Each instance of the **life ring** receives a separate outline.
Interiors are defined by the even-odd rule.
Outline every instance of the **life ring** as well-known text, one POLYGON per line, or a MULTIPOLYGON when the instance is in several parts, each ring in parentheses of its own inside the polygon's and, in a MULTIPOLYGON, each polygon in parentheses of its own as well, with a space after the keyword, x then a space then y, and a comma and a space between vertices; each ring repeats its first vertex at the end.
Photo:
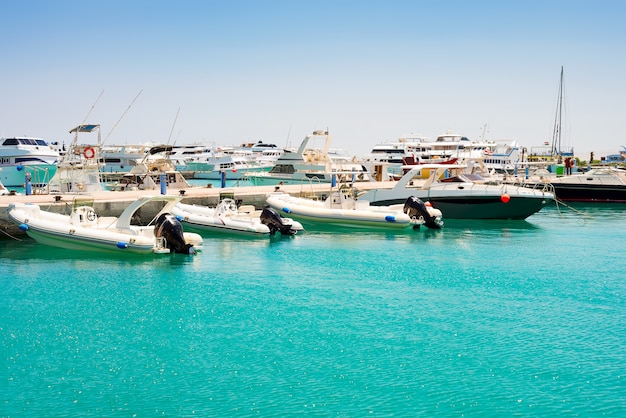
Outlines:
POLYGON ((83 154, 86 159, 91 159, 95 157, 95 152, 94 148, 90 147, 88 147, 84 149, 83 154))

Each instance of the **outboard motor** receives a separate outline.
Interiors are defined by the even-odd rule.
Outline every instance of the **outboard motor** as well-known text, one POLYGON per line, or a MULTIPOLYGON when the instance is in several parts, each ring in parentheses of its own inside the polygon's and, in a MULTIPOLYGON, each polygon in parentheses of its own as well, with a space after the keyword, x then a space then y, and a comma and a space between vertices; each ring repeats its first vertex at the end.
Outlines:
POLYGON ((168 248, 175 251, 176 253, 191 254, 195 254, 196 251, 193 245, 186 243, 183 232, 183 228, 179 220, 174 215, 167 213, 163 213, 156 219, 154 232, 156 237, 163 237, 166 239, 168 248))
POLYGON ((260 217, 261 223, 269 227, 271 235, 274 235, 277 230, 283 235, 295 235, 297 232, 297 230, 293 229, 291 225, 285 222, 285 221, 276 210, 266 205, 263 210, 260 217))
POLYGON ((432 229, 440 229, 442 225, 441 219, 437 219, 442 215, 439 210, 427 207, 423 201, 416 197, 410 196, 405 202, 403 211, 412 218, 422 217, 424 221, 425 226, 432 229))

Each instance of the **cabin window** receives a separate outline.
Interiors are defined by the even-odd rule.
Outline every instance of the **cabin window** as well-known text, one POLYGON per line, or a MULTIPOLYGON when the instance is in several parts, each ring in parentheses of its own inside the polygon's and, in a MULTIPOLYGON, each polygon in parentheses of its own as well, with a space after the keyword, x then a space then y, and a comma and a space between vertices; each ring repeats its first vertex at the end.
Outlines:
POLYGON ((294 169, 293 165, 276 165, 268 172, 278 174, 291 174, 295 173, 295 169, 294 169))
POLYGON ((18 143, 17 139, 13 138, 9 138, 4 141, 3 145, 18 145, 18 143))
POLYGON ((304 175, 308 178, 313 179, 317 178, 318 179, 323 180, 325 179, 325 175, 321 174, 314 174, 308 173, 304 175))
POLYGON ((16 157, 15 160, 16 163, 33 162, 39 162, 44 163, 46 162, 38 158, 34 158, 30 157, 24 158, 16 157))

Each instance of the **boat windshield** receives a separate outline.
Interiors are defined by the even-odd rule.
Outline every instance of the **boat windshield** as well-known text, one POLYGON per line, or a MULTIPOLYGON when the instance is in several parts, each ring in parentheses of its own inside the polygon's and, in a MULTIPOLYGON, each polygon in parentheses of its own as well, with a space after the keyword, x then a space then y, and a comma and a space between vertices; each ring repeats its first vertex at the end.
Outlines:
POLYGON ((293 174, 295 173, 295 169, 293 165, 286 165, 278 164, 280 165, 275 165, 269 172, 269 173, 280 174, 293 174))
POLYGON ((465 183, 470 182, 474 182, 484 180, 480 175, 476 174, 459 174, 459 175, 446 178, 439 180, 442 182, 463 182, 465 183))
POLYGON ((3 145, 8 146, 21 145, 25 145, 38 146, 36 145, 46 146, 48 145, 45 141, 41 139, 27 138, 6 138, 2 144, 3 145))

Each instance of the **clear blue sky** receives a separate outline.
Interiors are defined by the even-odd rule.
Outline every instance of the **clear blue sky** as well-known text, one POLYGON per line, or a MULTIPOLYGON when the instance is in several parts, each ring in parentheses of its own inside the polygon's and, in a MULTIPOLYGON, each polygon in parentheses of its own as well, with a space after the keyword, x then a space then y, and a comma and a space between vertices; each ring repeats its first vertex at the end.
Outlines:
POLYGON ((592 150, 597 156, 615 152, 626 143, 622 123, 626 113, 626 1, 588 1, 340 1, 162 1, 154 0, 60 1, 0 0, 0 96, 0 135, 29 135, 70 142, 69 130, 84 120, 99 95, 104 92, 86 122, 101 124, 108 143, 167 142, 179 144, 197 142, 226 145, 258 140, 296 147, 309 131, 329 128, 335 145, 355 155, 364 155, 374 144, 410 133, 434 137, 451 129, 477 140, 488 123, 488 139, 516 139, 529 148, 551 140, 561 65, 565 72, 565 119, 563 143, 574 146, 577 155, 585 159, 592 150), (128 108, 116 129, 112 128, 128 108), (129 110, 129 104, 142 92, 129 110))

